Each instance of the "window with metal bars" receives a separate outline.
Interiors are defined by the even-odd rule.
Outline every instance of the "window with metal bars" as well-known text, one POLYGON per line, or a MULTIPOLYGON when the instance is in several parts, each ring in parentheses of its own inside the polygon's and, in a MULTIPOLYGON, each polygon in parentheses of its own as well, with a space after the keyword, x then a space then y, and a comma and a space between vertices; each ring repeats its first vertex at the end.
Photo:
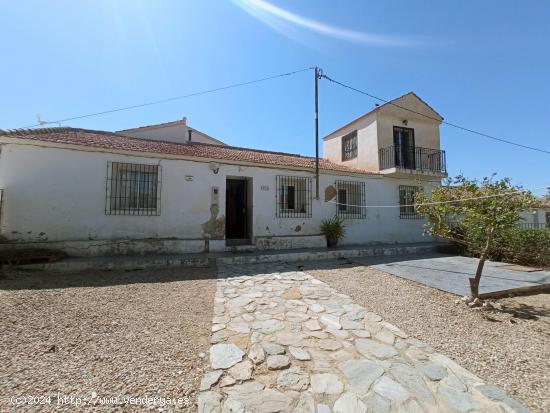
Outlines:
POLYGON ((416 193, 420 192, 424 189, 422 187, 414 186, 410 186, 400 185, 399 188, 400 217, 402 219, 419 219, 423 218, 416 212, 414 205, 416 193))
POLYGON ((115 162, 108 162, 106 189, 106 200, 105 211, 106 215, 135 215, 156 216, 160 215, 160 201, 161 169, 159 165, 136 164, 115 162))
POLYGON ((366 218, 365 197, 365 183, 356 181, 346 181, 336 180, 335 185, 337 194, 336 215, 345 219, 362 219, 366 218))
POLYGON ((344 161, 352 159, 357 157, 357 131, 354 131, 342 137, 342 160, 344 161))
POLYGON ((312 182, 311 178, 294 176, 276 176, 277 190, 277 206, 276 211, 277 217, 288 218, 300 217, 309 218, 312 216, 312 182))

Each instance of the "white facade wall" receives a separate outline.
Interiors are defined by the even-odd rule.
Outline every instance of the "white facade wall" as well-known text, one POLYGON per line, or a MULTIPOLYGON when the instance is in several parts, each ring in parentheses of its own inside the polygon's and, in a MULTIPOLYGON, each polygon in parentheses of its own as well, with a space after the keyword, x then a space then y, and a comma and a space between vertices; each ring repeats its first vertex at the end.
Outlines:
MULTIPOLYGON (((398 185, 414 185, 416 181, 377 176, 345 176, 322 173, 320 181, 320 200, 313 199, 312 218, 276 218, 276 175, 306 176, 312 178, 312 190, 316 191, 314 176, 311 172, 226 164, 221 163, 217 175, 210 168, 208 162, 203 162, 55 148, 16 144, 3 144, 0 159, 0 188, 4 190, 0 221, 0 233, 4 240, 14 242, 88 241, 126 239, 167 239, 195 241, 209 239, 211 248, 221 249, 223 235, 209 233, 203 226, 213 218, 221 218, 225 215, 225 185, 227 177, 241 177, 250 179, 252 187, 252 239, 257 240, 262 237, 296 237, 318 235, 321 219, 335 215, 336 204, 325 202, 325 189, 339 179, 366 182, 366 204, 371 205, 399 205, 398 185), (161 165, 162 176, 160 216, 105 215, 107 167, 109 162, 122 162, 161 165), (219 188, 219 213, 214 217, 211 213, 211 194, 213 186, 219 188)), ((367 219, 347 220, 347 232, 342 244, 397 243, 432 241, 423 235, 423 220, 411 220, 399 219, 399 208, 373 208, 367 210, 367 219)), ((440 182, 423 182, 427 192, 440 182)))
POLYGON ((405 127, 414 129, 415 146, 440 150, 440 136, 438 115, 415 96, 406 95, 395 101, 398 105, 409 108, 413 111, 424 114, 425 116, 391 105, 384 105, 368 114, 333 133, 323 140, 324 157, 336 163, 352 167, 365 169, 371 171, 379 171, 379 149, 394 145, 393 132, 393 126, 405 127), (352 160, 342 161, 342 137, 356 130, 357 132, 358 156, 352 160))

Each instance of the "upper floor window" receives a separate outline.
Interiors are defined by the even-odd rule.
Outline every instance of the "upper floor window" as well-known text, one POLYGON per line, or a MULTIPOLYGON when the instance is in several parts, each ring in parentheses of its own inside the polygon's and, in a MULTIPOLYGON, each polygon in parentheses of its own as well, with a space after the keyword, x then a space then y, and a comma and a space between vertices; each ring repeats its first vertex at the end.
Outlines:
POLYGON ((414 186, 410 186, 400 185, 399 188, 400 217, 402 219, 418 219, 422 217, 418 214, 414 205, 416 193, 420 192, 424 189, 422 187, 414 186))
POLYGON ((287 218, 300 217, 304 217, 308 218, 312 216, 312 183, 311 178, 307 177, 291 176, 277 176, 277 216, 287 218))
POLYGON ((336 215, 342 218, 353 219, 361 219, 366 218, 365 197, 365 183, 356 181, 342 181, 338 180, 335 183, 337 194, 336 215))
POLYGON ((156 165, 137 164, 114 162, 109 162, 107 176, 105 213, 108 215, 160 215, 160 166, 156 165))
POLYGON ((354 131, 342 137, 342 161, 350 160, 357 157, 357 131, 354 131))

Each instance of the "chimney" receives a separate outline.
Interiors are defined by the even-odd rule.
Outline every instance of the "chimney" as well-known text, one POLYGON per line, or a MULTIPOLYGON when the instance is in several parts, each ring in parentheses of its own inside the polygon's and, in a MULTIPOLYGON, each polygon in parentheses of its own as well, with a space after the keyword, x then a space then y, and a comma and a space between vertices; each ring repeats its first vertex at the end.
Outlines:
POLYGON ((182 117, 182 121, 184 125, 186 125, 187 117, 183 116, 185 117, 182 117))

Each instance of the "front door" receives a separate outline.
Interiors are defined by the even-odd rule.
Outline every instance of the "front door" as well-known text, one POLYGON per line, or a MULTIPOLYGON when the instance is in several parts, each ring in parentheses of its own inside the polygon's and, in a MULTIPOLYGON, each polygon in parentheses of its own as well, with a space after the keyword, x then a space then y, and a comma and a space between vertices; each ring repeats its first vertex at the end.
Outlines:
POLYGON ((248 181, 240 179, 227 179, 226 184, 226 239, 249 239, 248 222, 248 181))
POLYGON ((393 130, 394 136, 395 160, 395 166, 407 169, 415 169, 415 148, 414 129, 402 127, 394 126, 393 130))

